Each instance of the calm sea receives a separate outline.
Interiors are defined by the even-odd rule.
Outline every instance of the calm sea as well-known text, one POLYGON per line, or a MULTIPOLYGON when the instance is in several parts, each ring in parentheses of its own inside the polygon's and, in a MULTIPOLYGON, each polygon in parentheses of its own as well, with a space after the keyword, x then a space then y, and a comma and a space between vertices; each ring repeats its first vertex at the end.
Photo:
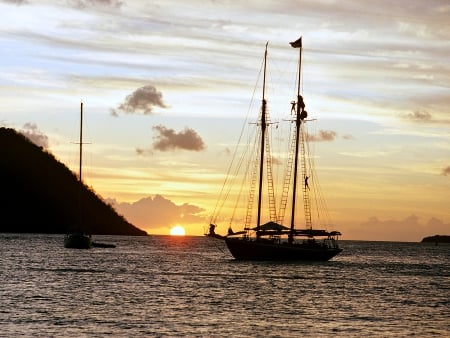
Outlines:
POLYGON ((169 337, 173 336, 208 337, 389 337, 415 336, 419 337, 450 336, 450 246, 411 243, 340 241, 345 251, 328 263, 296 263, 238 262, 233 260, 222 241, 203 237, 179 237, 159 236, 139 237, 95 236, 94 241, 114 243, 116 248, 96 248, 86 251, 63 248, 63 235, 0 234, 0 337, 105 337, 169 337))

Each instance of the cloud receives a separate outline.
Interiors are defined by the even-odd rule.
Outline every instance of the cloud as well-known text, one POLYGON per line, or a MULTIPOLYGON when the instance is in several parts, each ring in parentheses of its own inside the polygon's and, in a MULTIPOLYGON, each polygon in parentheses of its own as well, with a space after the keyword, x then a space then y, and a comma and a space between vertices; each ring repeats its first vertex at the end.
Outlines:
POLYGON ((442 169, 441 175, 446 176, 450 176, 450 166, 448 166, 442 169))
POLYGON ((437 125, 449 124, 450 123, 450 119, 448 119, 448 117, 445 112, 441 112, 441 114, 438 113, 440 112, 434 112, 433 114, 425 110, 418 110, 412 113, 399 115, 401 118, 408 121, 415 123, 425 123, 437 125))
POLYGON ((123 215, 129 222, 140 228, 145 228, 149 229, 154 228, 169 227, 179 223, 189 224, 196 223, 204 223, 207 221, 198 214, 204 211, 204 209, 197 206, 186 203, 178 205, 160 195, 155 195, 153 198, 149 196, 132 203, 119 203, 113 199, 108 199, 107 202, 111 204, 117 211, 118 213, 123 215))
POLYGON ((38 146, 47 149, 49 145, 48 141, 48 137, 39 130, 36 124, 32 123, 27 123, 22 127, 25 129, 20 130, 20 133, 27 137, 29 140, 38 146))
POLYGON ((80 8, 94 7, 98 6, 105 7, 111 7, 118 8, 122 6, 123 2, 118 0, 67 0, 67 4, 80 8))
POLYGON ((152 151, 149 149, 142 148, 138 147, 136 147, 136 152, 139 156, 140 155, 152 154, 152 151))
POLYGON ((403 116, 405 118, 412 121, 419 122, 428 122, 432 120, 432 116, 429 112, 425 111, 415 111, 414 113, 410 113, 403 116))
POLYGON ((307 137, 309 141, 317 142, 326 141, 332 141, 337 137, 337 133, 333 131, 327 130, 320 130, 318 135, 312 135, 308 134, 307 137))
POLYGON ((343 139, 348 140, 352 140, 354 139, 353 135, 349 134, 346 134, 342 136, 343 139))
POLYGON ((382 220, 375 216, 371 217, 365 222, 360 224, 355 228, 351 230, 354 239, 378 240, 385 241, 407 241, 416 242, 425 237, 438 234, 447 235, 450 228, 450 223, 447 223, 434 217, 430 218, 427 222, 421 222, 419 218, 413 214, 403 219, 392 219, 382 220))
POLYGON ((205 149, 205 145, 201 137, 192 129, 187 127, 182 131, 177 133, 174 129, 170 129, 163 126, 159 125, 152 128, 157 134, 154 138, 153 149, 161 151, 167 151, 179 149, 193 151, 200 151, 205 149))
POLYGON ((158 106, 162 108, 166 108, 167 107, 163 101, 162 97, 162 93, 157 90, 153 85, 147 85, 137 89, 131 94, 126 97, 124 102, 119 105, 116 109, 111 109, 112 115, 117 116, 119 112, 122 112, 130 114, 142 114, 147 115, 152 113, 155 106, 158 106))
POLYGON ((13 4, 20 5, 27 4, 30 2, 26 0, 2 0, 2 2, 13 4))
MULTIPOLYGON (((64 3, 66 4, 73 7, 84 8, 91 7, 95 7, 99 6, 104 7, 113 7, 118 8, 122 6, 123 5, 123 1, 115 0, 68 0, 64 3)), ((27 0, 1 0, 0 2, 2 2, 20 5, 26 4, 30 4, 31 2, 27 0)))
POLYGON ((230 156, 232 155, 232 151, 227 147, 222 151, 220 152, 220 156, 230 156))

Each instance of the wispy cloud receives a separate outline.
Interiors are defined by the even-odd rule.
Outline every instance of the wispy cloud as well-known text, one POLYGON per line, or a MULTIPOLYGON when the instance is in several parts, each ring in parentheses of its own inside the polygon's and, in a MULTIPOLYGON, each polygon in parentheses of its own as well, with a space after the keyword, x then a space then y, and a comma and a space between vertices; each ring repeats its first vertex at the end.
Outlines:
POLYGON ((328 130, 320 130, 318 134, 319 135, 313 135, 309 134, 307 135, 307 139, 310 141, 316 142, 327 141, 333 141, 336 139, 337 135, 338 134, 334 131, 328 130))
POLYGON ((428 122, 432 120, 432 116, 429 112, 425 111, 415 111, 415 112, 404 115, 404 118, 415 122, 428 122))
POLYGON ((153 152, 149 149, 141 148, 140 147, 136 147, 136 153, 139 155, 151 154, 153 152))
MULTIPOLYGON (((411 113, 404 114, 399 116, 405 121, 408 121, 414 123, 419 123, 423 124, 426 123, 432 125, 446 125, 450 124, 450 120, 448 117, 447 110, 444 109, 440 111, 435 113, 435 112, 431 113, 426 110, 418 110, 411 113)), ((434 102, 438 105, 442 104, 437 98, 434 102)), ((446 103, 442 103, 443 105, 446 103)))
POLYGON ((103 7, 115 7, 119 8, 123 5, 123 1, 115 0, 67 0, 67 3, 70 5, 81 8, 92 7, 100 6, 103 7))
MULTIPOLYGON (((99 6, 104 7, 120 7, 123 5, 123 1, 117 0, 65 0, 61 2, 64 5, 68 5, 74 7, 82 8, 91 7, 95 7, 99 6)), ((0 2, 2 2, 20 5, 26 4, 30 4, 33 2, 29 0, 1 0, 0 2)), ((39 1, 35 1, 36 3, 39 1)))
POLYGON ((123 103, 122 103, 115 109, 111 109, 112 115, 117 116, 119 112, 123 112, 129 114, 142 114, 146 115, 151 114, 156 106, 163 108, 167 108, 166 104, 163 101, 163 97, 162 93, 157 90, 153 85, 147 85, 137 89, 131 94, 126 97, 123 103))
POLYGON ((47 149, 49 145, 48 137, 41 131, 39 129, 36 124, 32 123, 26 123, 20 131, 20 133, 27 137, 30 141, 39 146, 45 149, 47 149))
POLYGON ((353 135, 349 134, 346 134, 342 136, 343 139, 348 140, 352 140, 354 139, 353 135))
POLYGON ((225 156, 231 156, 232 154, 232 150, 231 152, 230 148, 227 147, 221 151, 220 152, 221 157, 222 155, 225 156))
POLYGON ((27 0, 4 0, 0 1, 1 2, 3 2, 13 4, 20 5, 27 4, 30 2, 27 0))

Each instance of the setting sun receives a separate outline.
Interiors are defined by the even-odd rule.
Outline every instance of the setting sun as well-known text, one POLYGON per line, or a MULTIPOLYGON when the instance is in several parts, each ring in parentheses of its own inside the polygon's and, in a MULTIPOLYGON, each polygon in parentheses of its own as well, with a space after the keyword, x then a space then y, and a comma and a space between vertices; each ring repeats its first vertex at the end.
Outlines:
POLYGON ((176 225, 170 229, 170 235, 175 236, 184 236, 185 234, 185 229, 180 225, 176 225))

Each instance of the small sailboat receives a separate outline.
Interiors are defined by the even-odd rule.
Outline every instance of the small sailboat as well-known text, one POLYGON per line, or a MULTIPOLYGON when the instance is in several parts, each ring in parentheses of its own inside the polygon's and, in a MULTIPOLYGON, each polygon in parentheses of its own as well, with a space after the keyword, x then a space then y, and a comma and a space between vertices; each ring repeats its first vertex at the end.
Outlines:
MULTIPOLYGON (((281 198, 280 209, 286 209, 289 189, 292 189, 290 206, 291 210, 290 226, 283 225, 284 216, 278 217, 275 208, 273 180, 270 167, 264 168, 270 164, 270 159, 265 158, 265 152, 269 149, 267 133, 270 122, 268 118, 266 92, 267 44, 265 50, 263 68, 262 105, 259 113, 260 118, 257 124, 260 130, 259 153, 257 157, 259 167, 250 181, 254 182, 258 181, 258 189, 256 225, 251 226, 249 220, 253 219, 248 212, 243 230, 237 232, 233 232, 230 225, 227 236, 222 236, 232 256, 238 260, 283 261, 328 261, 342 251, 337 242, 340 232, 312 228, 311 211, 308 163, 305 148, 308 139, 304 127, 308 120, 304 101, 300 91, 301 79, 302 37, 291 43, 292 48, 299 48, 298 79, 296 100, 291 102, 291 113, 295 116, 292 120, 295 124, 294 135, 291 142, 293 151, 289 155, 289 173, 283 181, 284 186, 281 198), (296 228, 296 217, 297 191, 302 184, 305 224, 303 228, 296 228), (264 178, 268 181, 270 217, 270 221, 262 224, 262 194, 264 178)), ((207 236, 218 238, 214 231, 216 217, 213 216, 207 236)), ((248 201, 253 199, 251 192, 248 201)), ((254 186, 250 189, 256 190, 254 186)))
POLYGON ((83 141, 82 143, 83 131, 83 102, 81 102, 80 109, 80 121, 79 160, 79 216, 78 225, 76 229, 72 232, 66 234, 64 240, 64 248, 88 249, 92 247, 92 240, 91 235, 86 233, 82 224, 83 220, 82 216, 83 212, 83 198, 82 165, 82 149, 83 141))

